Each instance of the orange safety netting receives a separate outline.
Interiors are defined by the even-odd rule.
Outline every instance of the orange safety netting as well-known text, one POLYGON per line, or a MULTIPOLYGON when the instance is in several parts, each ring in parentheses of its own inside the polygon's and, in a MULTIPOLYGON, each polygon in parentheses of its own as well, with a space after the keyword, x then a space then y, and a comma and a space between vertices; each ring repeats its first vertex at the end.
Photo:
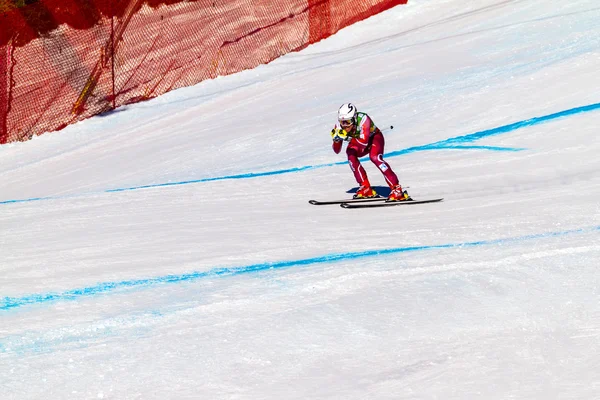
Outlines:
POLYGON ((301 49, 331 35, 346 26, 397 5, 406 4, 407 0, 157 0, 0 0, 0 143, 23 140, 41 133, 60 129, 71 123, 115 108, 121 105, 145 100, 172 90, 267 63, 284 54, 301 49))

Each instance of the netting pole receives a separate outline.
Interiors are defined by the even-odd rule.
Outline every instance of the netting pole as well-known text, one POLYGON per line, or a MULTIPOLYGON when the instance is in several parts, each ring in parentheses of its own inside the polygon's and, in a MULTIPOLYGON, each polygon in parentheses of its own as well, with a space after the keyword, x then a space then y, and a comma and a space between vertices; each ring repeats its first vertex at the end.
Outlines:
POLYGON ((6 46, 0 46, 0 144, 4 144, 8 142, 9 133, 8 130, 8 116, 11 106, 11 96, 12 66, 12 39, 6 46))
MULTIPOLYGON (((112 92, 112 106, 113 110, 116 109, 116 104, 115 81, 115 64, 114 41, 114 15, 111 15, 111 45, 110 49, 111 65, 111 70, 112 92)), ((112 0, 111 2, 111 8, 112 6, 112 0)))

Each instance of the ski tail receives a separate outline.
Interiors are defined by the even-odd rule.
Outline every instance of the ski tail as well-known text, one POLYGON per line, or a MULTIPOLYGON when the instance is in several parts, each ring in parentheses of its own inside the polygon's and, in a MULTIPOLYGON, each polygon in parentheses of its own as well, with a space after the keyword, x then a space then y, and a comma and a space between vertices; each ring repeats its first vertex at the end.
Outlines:
POLYGON ((334 200, 309 200, 309 203, 313 205, 326 205, 345 204, 364 203, 379 202, 383 202, 388 198, 381 196, 370 198, 354 198, 334 200))

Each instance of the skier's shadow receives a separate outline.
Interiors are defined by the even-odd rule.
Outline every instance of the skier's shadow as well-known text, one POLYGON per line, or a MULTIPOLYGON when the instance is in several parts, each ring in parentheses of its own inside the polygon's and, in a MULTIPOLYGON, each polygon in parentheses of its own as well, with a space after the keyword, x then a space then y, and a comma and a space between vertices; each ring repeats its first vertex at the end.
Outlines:
MULTIPOLYGON (((372 186, 372 190, 373 188, 379 195, 384 197, 388 197, 391 191, 391 189, 387 186, 372 186)), ((350 189, 345 193, 355 193, 358 189, 360 187, 355 187, 350 189)))

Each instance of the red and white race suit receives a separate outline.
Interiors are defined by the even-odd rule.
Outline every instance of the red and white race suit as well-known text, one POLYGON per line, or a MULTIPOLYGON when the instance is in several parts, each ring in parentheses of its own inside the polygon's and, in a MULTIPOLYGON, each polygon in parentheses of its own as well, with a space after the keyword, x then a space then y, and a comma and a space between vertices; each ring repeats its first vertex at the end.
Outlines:
MULTIPOLYGON (((383 158, 385 141, 382 133, 367 114, 358 112, 357 115, 357 121, 356 125, 352 131, 347 134, 351 137, 347 147, 346 152, 351 169, 358 184, 362 186, 366 184, 370 186, 366 172, 359 160, 360 157, 364 157, 368 154, 370 159, 384 175, 387 184, 392 188, 399 184, 398 178, 390 166, 383 158)), ((342 141, 334 141, 332 146, 335 153, 340 153, 342 146, 342 141)))

